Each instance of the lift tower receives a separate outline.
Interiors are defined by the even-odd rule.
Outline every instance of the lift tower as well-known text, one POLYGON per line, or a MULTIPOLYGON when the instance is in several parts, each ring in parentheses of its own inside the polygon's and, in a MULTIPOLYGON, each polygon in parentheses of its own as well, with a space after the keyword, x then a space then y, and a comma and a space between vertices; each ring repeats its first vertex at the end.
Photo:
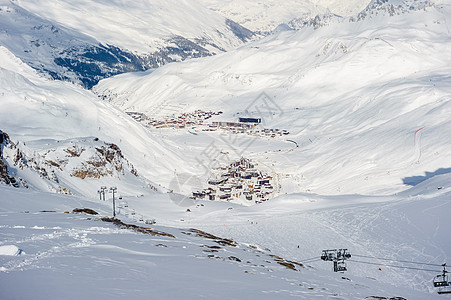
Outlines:
POLYGON ((350 258, 352 256, 351 255, 348 251, 348 249, 334 249, 330 250, 323 250, 322 252, 321 259, 325 261, 332 261, 334 264, 334 272, 343 272, 347 270, 345 260, 350 258))

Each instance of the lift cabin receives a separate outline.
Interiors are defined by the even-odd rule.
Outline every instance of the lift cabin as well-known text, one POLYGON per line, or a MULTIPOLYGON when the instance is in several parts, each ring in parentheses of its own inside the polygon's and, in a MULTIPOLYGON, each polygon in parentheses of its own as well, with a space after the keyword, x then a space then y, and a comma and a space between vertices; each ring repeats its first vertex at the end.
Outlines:
POLYGON ((446 267, 446 263, 442 265, 443 267, 443 269, 442 274, 436 275, 433 281, 434 287, 440 288, 439 289, 438 294, 451 294, 451 289, 447 288, 450 286, 450 282, 448 281, 448 277, 446 267))
POLYGON ((337 261, 339 262, 334 262, 334 272, 342 272, 347 271, 346 264, 344 261, 337 261))
POLYGON ((449 283, 447 277, 448 276, 438 275, 434 278, 434 287, 445 287, 449 286, 449 283))

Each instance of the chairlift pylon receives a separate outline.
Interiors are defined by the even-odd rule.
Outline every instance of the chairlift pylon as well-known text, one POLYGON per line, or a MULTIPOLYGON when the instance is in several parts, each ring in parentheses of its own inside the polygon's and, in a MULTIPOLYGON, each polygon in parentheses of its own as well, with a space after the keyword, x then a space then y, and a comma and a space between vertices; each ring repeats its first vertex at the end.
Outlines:
POLYGON ((345 260, 350 258, 351 254, 346 250, 348 249, 334 249, 330 250, 323 250, 322 252, 321 259, 325 261, 332 261, 333 263, 334 268, 334 272, 343 272, 347 271, 345 260))

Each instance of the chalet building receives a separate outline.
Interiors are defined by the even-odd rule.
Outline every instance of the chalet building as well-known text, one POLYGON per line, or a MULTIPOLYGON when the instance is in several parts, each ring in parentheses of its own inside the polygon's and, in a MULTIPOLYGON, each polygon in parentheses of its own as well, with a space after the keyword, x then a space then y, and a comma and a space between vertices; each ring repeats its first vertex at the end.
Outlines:
POLYGON ((230 129, 236 128, 240 128, 249 129, 254 127, 256 125, 246 124, 247 123, 233 122, 216 121, 211 123, 213 127, 232 128, 230 129))
POLYGON ((220 187, 219 190, 223 192, 231 192, 232 190, 232 188, 230 187, 220 187))
POLYGON ((208 184, 213 185, 219 185, 226 182, 228 180, 226 179, 220 178, 222 179, 212 179, 208 181, 208 184))
POLYGON ((203 191, 201 192, 197 191, 199 192, 193 192, 193 197, 196 199, 204 199, 206 195, 207 194, 203 191))
POLYGON ((257 183, 260 185, 268 184, 270 183, 270 179, 268 178, 259 180, 258 181, 257 183))
POLYGON ((252 118, 240 117, 239 120, 239 122, 246 123, 252 123, 257 124, 261 123, 261 118, 252 118))
POLYGON ((221 194, 223 195, 219 195, 219 199, 222 200, 229 200, 231 198, 231 194, 221 194))

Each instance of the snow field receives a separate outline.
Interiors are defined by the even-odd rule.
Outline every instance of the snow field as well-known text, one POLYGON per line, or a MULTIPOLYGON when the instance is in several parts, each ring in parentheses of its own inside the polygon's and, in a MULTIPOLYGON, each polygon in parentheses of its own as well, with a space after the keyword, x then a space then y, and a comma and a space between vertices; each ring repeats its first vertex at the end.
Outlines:
MULTIPOLYGON (((173 234, 176 238, 141 234, 100 221, 98 217, 84 214, 62 213, 71 210, 75 206, 92 208, 103 214, 109 209, 101 202, 74 197, 25 192, 18 193, 11 188, 1 188, 3 203, 1 210, 1 246, 15 244, 26 252, 19 256, 0 256, 0 284, 3 297, 27 298, 32 296, 39 299, 64 297, 70 299, 78 297, 107 297, 120 300, 131 295, 144 297, 149 295, 174 299, 208 297, 218 299, 249 297, 267 299, 279 298, 284 299, 295 297, 303 299, 338 297, 349 299, 359 299, 374 295, 391 297, 401 295, 409 299, 436 298, 435 294, 428 294, 400 286, 395 286, 359 275, 347 274, 338 274, 309 263, 307 268, 294 265, 298 271, 294 271, 278 263, 291 263, 280 256, 281 249, 275 246, 280 243, 271 241, 271 252, 257 243, 238 243, 216 237, 210 238, 203 233, 189 229, 177 229, 172 227, 152 226, 154 230, 173 234), (11 289, 18 280, 29 289, 11 289), (54 210, 44 212, 49 206, 54 210), (23 206, 31 209, 23 212, 23 206)), ((294 219, 283 213, 275 218, 285 225, 284 237, 291 234, 293 230, 286 226, 294 219)), ((258 212, 248 211, 253 219, 258 221, 255 227, 263 225, 267 232, 266 222, 258 212)), ((237 226, 236 230, 245 234, 240 238, 251 238, 256 241, 259 234, 246 235, 242 226, 237 226)), ((307 235, 314 244, 314 235, 307 235)), ((286 212, 295 207, 285 206, 286 212)), ((301 246, 310 245, 307 240, 301 246)), ((302 228, 309 231, 315 228, 302 228)), ((292 242, 286 244, 288 249, 292 242)))

